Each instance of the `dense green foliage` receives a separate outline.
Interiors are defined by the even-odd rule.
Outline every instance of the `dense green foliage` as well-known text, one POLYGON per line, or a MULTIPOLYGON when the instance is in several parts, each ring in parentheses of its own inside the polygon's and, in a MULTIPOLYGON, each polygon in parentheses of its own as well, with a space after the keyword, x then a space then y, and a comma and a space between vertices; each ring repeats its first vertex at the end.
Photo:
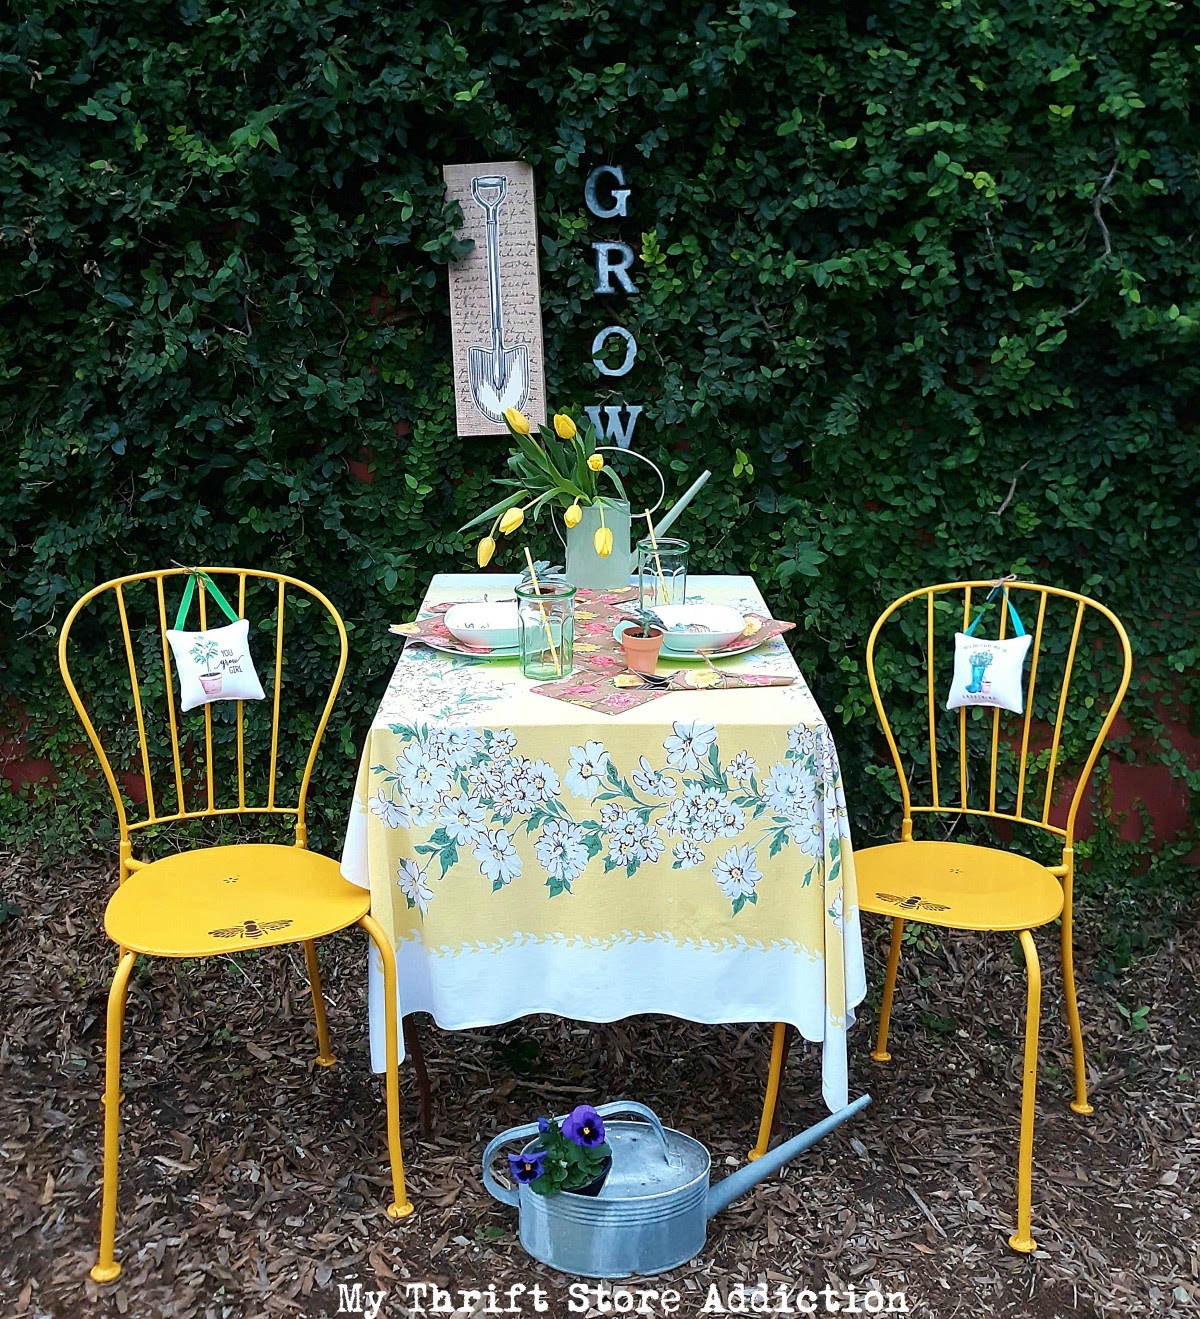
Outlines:
MULTIPOLYGON (((32 712, 31 739, 64 768, 79 737, 53 669, 55 632, 76 595, 105 577, 182 560, 290 570, 327 590, 352 626, 350 678, 321 767, 327 841, 339 831, 359 741, 397 651, 385 623, 409 616, 431 572, 470 567, 472 541, 453 530, 492 501, 505 441, 457 439, 450 393, 447 264, 458 251, 439 171, 445 162, 526 159, 537 174, 548 389, 554 410, 625 398, 645 405, 635 444, 670 464, 678 488, 705 465, 715 471, 699 510, 685 517, 700 569, 752 571, 777 615, 799 619, 793 647, 837 733, 860 837, 884 836, 894 821, 894 784, 882 772, 862 653, 881 604, 922 582, 1009 571, 1096 594, 1128 622, 1140 667, 1129 709, 1142 755, 1188 770, 1163 741, 1162 726, 1196 705, 1200 644, 1197 306, 1200 118, 1190 100, 1199 62, 1190 7, 1165 0, 901 0, 887 5, 619 2, 365 4, 362 0, 251 0, 243 6, 48 0, 8 24, 1 53, 0 414, 0 655, 5 687, 32 712), (596 297, 589 242, 609 237, 634 245, 639 296, 596 297), (598 221, 583 206, 584 178, 601 162, 622 164, 633 192, 628 220, 598 221), (602 380, 589 361, 592 335, 615 319, 635 334, 641 354, 624 380, 602 380)), ((498 552, 500 569, 517 563, 521 538, 498 552)), ((8 803, 0 819, 45 819, 8 803)))

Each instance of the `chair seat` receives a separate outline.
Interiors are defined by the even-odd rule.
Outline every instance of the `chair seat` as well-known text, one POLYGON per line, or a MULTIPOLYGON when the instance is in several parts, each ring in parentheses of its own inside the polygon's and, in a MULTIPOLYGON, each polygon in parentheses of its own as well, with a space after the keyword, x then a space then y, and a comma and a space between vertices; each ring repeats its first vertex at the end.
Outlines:
POLYGON ((911 841, 872 847, 854 853, 860 909, 954 929, 1004 931, 1036 928, 1058 918, 1063 908, 1063 890, 1059 880, 1044 867, 1027 858, 1003 850, 969 844, 933 841, 911 841))
POLYGON ((134 872, 111 897, 105 913, 105 931, 115 943, 137 952, 168 957, 201 957, 317 938, 355 924, 370 908, 370 892, 344 879, 335 860, 297 847, 265 844, 247 844, 199 849, 165 857, 134 872))

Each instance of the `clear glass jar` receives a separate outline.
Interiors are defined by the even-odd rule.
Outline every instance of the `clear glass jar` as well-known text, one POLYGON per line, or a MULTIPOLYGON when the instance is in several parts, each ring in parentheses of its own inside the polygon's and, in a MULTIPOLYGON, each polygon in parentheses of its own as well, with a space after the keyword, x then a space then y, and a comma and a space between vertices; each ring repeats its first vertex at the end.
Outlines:
POLYGON ((531 587, 517 587, 515 592, 518 604, 518 625, 521 671, 524 676, 540 682, 566 677, 572 672, 573 660, 576 587, 563 577, 539 578, 538 592, 531 587))
POLYGON ((689 542, 680 539, 664 537, 652 542, 648 537, 639 541, 637 546, 640 599, 642 608, 654 610, 664 605, 683 605, 686 597, 689 542))

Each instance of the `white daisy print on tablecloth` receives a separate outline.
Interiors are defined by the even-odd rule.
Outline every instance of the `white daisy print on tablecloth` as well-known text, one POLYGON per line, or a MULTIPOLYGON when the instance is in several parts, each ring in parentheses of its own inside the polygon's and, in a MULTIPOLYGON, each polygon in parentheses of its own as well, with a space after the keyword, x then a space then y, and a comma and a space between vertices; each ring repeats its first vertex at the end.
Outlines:
POLYGON ((439 823, 445 830, 447 835, 458 847, 469 847, 473 845, 484 827, 486 812, 482 805, 463 794, 443 798, 439 812, 439 823))
POLYGON ((655 769, 644 755, 639 758, 639 768, 632 774, 632 784, 643 794, 669 798, 674 797, 676 793, 676 785, 673 777, 655 769))
POLYGON ((369 800, 369 804, 372 814, 381 819, 390 828, 398 828, 403 824, 407 823, 408 813, 399 805, 390 800, 380 788, 369 800))
POLYGON ((425 878, 425 873, 414 860, 404 859, 398 863, 398 886, 404 895, 409 909, 416 908, 422 916, 426 913, 429 903, 433 900, 434 894, 427 884, 425 878))
POLYGON ((717 734, 715 725, 698 721, 690 723, 675 721, 673 725, 673 735, 666 738, 663 744, 669 764, 683 771, 695 771, 706 757, 711 746, 716 742, 717 734))
POLYGON ((763 876, 756 866, 756 850, 748 845, 730 850, 713 865, 714 878, 721 889, 733 904, 733 915, 737 914, 747 902, 756 903, 755 886, 763 876))
POLYGON ((483 831, 477 841, 474 850, 474 855, 484 876, 491 881, 493 892, 507 885, 522 872, 522 860, 515 850, 509 835, 504 828, 483 831))
POLYGON ((396 771, 404 796, 413 804, 430 803, 451 788, 452 780, 451 770, 448 765, 439 761, 428 748, 414 741, 396 759, 396 771))
POLYGON ((695 842, 688 839, 675 845, 672 851, 673 861, 673 869, 691 869, 703 864, 705 858, 703 849, 695 842))
POLYGON ((453 726, 433 729, 429 734, 428 742, 431 753, 439 760, 454 768, 460 768, 470 764, 482 747, 483 741, 481 734, 477 730, 463 726, 453 726))
POLYGON ((593 800, 600 789, 610 763, 610 757, 600 742, 588 741, 581 747, 570 747, 569 769, 565 777, 565 784, 575 796, 593 800))
POLYGON ((498 761, 506 759, 511 756, 516 746, 516 737, 512 731, 507 729, 494 732, 488 745, 488 751, 493 761, 498 761))
POLYGON ((588 862, 588 853, 583 828, 575 822, 551 819, 546 824, 535 846, 535 851, 539 862, 550 877, 549 885, 554 893, 570 889, 571 884, 581 875, 588 862))

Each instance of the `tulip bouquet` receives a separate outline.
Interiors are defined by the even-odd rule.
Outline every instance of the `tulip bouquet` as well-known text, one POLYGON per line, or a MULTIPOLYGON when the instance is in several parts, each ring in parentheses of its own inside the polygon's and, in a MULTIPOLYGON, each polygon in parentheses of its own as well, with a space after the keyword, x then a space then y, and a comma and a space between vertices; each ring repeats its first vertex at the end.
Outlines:
POLYGON ((534 520, 546 505, 557 505, 562 511, 563 524, 569 529, 579 524, 582 517, 581 506, 596 504, 600 511, 600 526, 592 537, 596 553, 605 559, 612 552, 613 534, 604 522, 605 497, 598 492, 601 474, 611 482, 619 499, 627 499, 622 481, 605 463, 602 453, 598 452, 594 431, 589 425, 581 432, 568 414, 555 414, 552 428, 541 427, 535 432, 529 420, 518 409, 509 408, 504 415, 505 423, 516 444, 506 463, 512 475, 497 478, 496 484, 510 488, 512 492, 459 529, 465 531, 490 521, 493 525, 477 546, 477 563, 485 567, 495 553, 497 532, 508 536, 521 527, 527 514, 534 520))
POLYGON ((591 1105, 579 1105, 563 1120, 561 1128, 556 1120, 543 1118, 538 1120, 539 1134, 535 1141, 519 1155, 508 1155, 510 1170, 518 1184, 527 1185, 537 1194, 549 1196, 564 1191, 590 1190, 592 1183, 600 1181, 606 1172, 611 1159, 611 1150, 605 1139, 604 1122, 591 1105))

